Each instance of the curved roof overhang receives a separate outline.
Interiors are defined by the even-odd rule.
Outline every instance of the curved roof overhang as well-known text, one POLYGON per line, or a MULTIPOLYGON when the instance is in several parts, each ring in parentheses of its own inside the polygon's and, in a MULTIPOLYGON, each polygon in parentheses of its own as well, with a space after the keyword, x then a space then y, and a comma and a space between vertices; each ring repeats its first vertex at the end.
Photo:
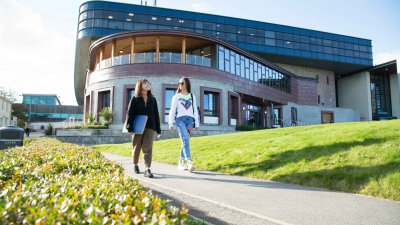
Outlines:
POLYGON ((230 49, 246 57, 271 68, 285 75, 286 75, 303 79, 314 79, 310 78, 300 77, 268 61, 248 52, 241 49, 231 44, 216 38, 211 37, 200 34, 179 31, 161 30, 147 30, 145 31, 135 31, 123 32, 106 36, 96 41, 90 46, 89 51, 89 57, 90 63, 94 62, 96 55, 91 53, 98 51, 98 47, 99 48, 116 40, 127 39, 125 38, 144 36, 172 36, 187 37, 191 38, 200 39, 218 44, 230 49))

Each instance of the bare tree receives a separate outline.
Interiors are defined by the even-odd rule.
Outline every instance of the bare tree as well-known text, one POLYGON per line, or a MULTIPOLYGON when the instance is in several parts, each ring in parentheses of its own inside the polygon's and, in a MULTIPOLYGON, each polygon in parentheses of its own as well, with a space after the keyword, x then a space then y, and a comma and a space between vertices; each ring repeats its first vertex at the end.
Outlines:
POLYGON ((15 101, 16 103, 16 94, 13 90, 9 89, 7 92, 4 88, 5 87, 0 87, 0 96, 4 97, 5 98, 14 103, 15 101))

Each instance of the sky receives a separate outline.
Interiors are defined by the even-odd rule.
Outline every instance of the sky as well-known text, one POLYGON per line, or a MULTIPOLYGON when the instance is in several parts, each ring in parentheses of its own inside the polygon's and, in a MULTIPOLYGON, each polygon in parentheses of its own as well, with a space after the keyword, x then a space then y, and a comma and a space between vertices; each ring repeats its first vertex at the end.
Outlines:
MULTIPOLYGON (((54 94, 58 95, 63 105, 77 105, 74 88, 74 66, 77 26, 79 7, 86 0, 0 0, 0 89, 13 92, 19 103, 21 99, 20 94, 54 94)), ((369 39, 372 40, 372 45, 374 65, 397 59, 400 63, 400 10, 400 0, 349 0, 345 1, 329 0, 227 0, 157 0, 158 7, 200 12, 272 23, 321 31, 369 39)), ((120 0, 120 2, 135 4, 140 4, 141 0, 120 0)), ((153 5, 153 0, 148 0, 147 5, 153 5)))

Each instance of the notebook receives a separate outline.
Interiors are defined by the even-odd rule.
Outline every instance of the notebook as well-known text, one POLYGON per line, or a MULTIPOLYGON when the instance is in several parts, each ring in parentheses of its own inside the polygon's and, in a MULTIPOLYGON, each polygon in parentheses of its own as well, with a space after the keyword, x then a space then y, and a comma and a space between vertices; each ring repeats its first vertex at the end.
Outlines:
POLYGON ((146 126, 146 124, 148 117, 147 115, 136 115, 134 120, 133 123, 133 133, 136 134, 143 134, 144 130, 146 126))

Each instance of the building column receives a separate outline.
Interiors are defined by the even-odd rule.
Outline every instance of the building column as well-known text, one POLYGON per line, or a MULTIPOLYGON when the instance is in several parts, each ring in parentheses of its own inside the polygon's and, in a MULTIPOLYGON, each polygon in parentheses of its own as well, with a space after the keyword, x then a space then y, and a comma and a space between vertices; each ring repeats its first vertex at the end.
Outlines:
POLYGON ((135 53, 134 54, 135 44, 135 37, 132 37, 131 42, 131 50, 130 59, 130 63, 132 64, 134 63, 134 59, 135 53))
POLYGON ((159 36, 157 36, 156 41, 156 57, 155 62, 158 63, 159 63, 159 55, 160 57, 159 48, 159 44, 160 46, 159 39, 160 39, 159 36))
POLYGON ((183 38, 182 43, 182 64, 186 64, 186 38, 183 38))

